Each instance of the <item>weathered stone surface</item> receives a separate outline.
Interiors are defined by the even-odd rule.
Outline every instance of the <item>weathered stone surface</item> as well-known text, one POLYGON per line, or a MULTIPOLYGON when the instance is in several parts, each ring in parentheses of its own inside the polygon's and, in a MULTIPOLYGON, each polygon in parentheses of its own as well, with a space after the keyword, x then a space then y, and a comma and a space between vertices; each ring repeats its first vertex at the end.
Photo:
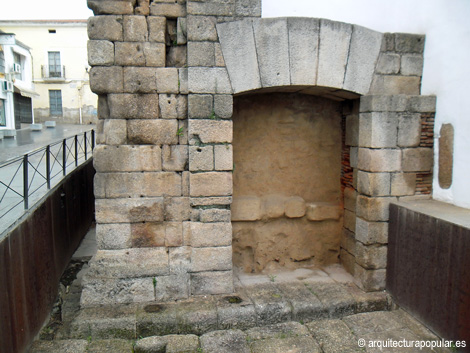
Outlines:
POLYGON ((123 16, 123 40, 127 42, 146 42, 148 39, 148 28, 147 21, 145 16, 123 16))
POLYGON ((96 66, 110 66, 114 64, 114 45, 112 42, 105 40, 89 40, 87 44, 88 60, 89 65, 96 66))
POLYGON ((206 66, 210 67, 215 66, 215 53, 214 42, 198 42, 192 41, 188 43, 187 52, 188 50, 188 66, 206 66))
POLYGON ((110 117, 113 118, 124 119, 122 118, 131 119, 156 119, 159 115, 158 94, 132 94, 124 93, 122 94, 108 94, 108 103, 110 111, 110 117))
POLYGON ((135 343, 134 350, 135 353, 165 353, 166 351, 167 342, 161 337, 155 336, 150 337, 142 338, 135 343))
POLYGON ((190 277, 191 279, 191 295, 212 294, 228 294, 233 292, 233 275, 232 271, 212 271, 209 272, 192 273, 190 277))
POLYGON ((365 94, 369 91, 374 73, 380 50, 382 42, 383 34, 360 26, 354 25, 352 31, 345 77, 344 80, 343 88, 347 90, 363 94, 365 94))
MULTIPOLYGON (((254 302, 257 316, 257 321, 258 325, 267 325, 290 321, 292 317, 292 311, 290 305, 283 296, 282 292, 272 283, 264 283, 266 284, 261 284, 251 287, 246 287, 246 293, 250 299, 254 302)), ((252 336, 251 332, 247 333, 252 336)))
POLYGON ((448 189, 452 185, 453 173, 453 166, 454 144, 454 128, 452 124, 448 123, 449 124, 442 124, 440 131, 438 151, 439 151, 438 160, 438 176, 439 186, 444 189, 448 189))
POLYGON ((157 146, 130 146, 126 145, 120 146, 112 146, 100 145, 95 147, 93 163, 96 171, 101 172, 121 172, 144 171, 157 171, 161 170, 161 149, 157 146))
POLYGON ((232 93, 232 89, 229 77, 226 68, 208 67, 190 67, 188 70, 188 88, 190 93, 207 93, 230 94, 232 93))
POLYGON ((255 42, 252 25, 252 20, 241 20, 243 21, 228 22, 217 25, 222 50, 232 86, 235 93, 256 89, 261 87, 261 82, 258 64, 255 42))
POLYGON ((212 196, 227 196, 232 195, 233 188, 232 185, 232 173, 228 172, 207 172, 203 173, 191 173, 190 178, 190 196, 194 197, 203 196, 207 197, 212 196))
POLYGON ((359 118, 359 132, 358 147, 384 148, 392 148, 397 147, 397 134, 398 118, 396 114, 383 112, 376 112, 374 113, 360 113, 359 118))
POLYGON ((353 212, 355 212, 356 206, 356 193, 355 189, 351 188, 352 187, 348 187, 344 189, 344 208, 353 212))
POLYGON ((359 136, 359 116, 355 114, 353 115, 348 115, 346 118, 346 132, 345 141, 346 145, 351 146, 358 146, 359 136))
POLYGON ((388 222, 371 222, 363 219, 357 216, 356 222, 355 235, 357 240, 361 242, 366 245, 377 244, 388 244, 388 222))
POLYGON ((397 74, 400 70, 400 55, 393 53, 380 53, 377 65, 376 72, 380 74, 397 74))
POLYGON ((122 41, 123 37, 122 16, 95 16, 89 18, 87 28, 89 40, 101 40, 118 41, 122 41))
MULTIPOLYGON (((107 100, 107 95, 102 94, 104 95, 98 95, 98 100, 97 105, 98 103, 97 111, 98 115, 98 119, 108 119, 109 117, 109 108, 107 100)), ((104 123, 103 121, 100 123, 104 123)))
POLYGON ((135 347, 135 353, 153 353, 160 352, 167 353, 190 352, 196 352, 199 346, 199 340, 198 336, 194 335, 168 335, 159 337, 158 336, 148 337, 137 341, 135 347))
POLYGON ((361 171, 358 171, 357 186, 358 192, 366 195, 373 196, 386 196, 390 195, 390 191, 391 179, 390 173, 369 173, 361 171))
POLYGON ((169 197, 165 198, 164 205, 164 216, 166 221, 184 221, 189 220, 191 210, 188 197, 169 197))
POLYGON ((424 113, 428 112, 428 113, 437 111, 436 110, 436 97, 434 96, 410 96, 407 102, 407 109, 414 112, 424 112, 424 113))
POLYGON ((232 145, 226 144, 228 145, 214 145, 214 162, 215 170, 220 171, 229 171, 233 170, 233 149, 232 145))
POLYGON ((216 18, 211 16, 187 16, 187 29, 188 37, 187 37, 189 41, 217 41, 218 38, 216 28, 216 18))
POLYGON ((157 68, 156 71, 157 89, 159 93, 179 93, 179 86, 178 84, 179 80, 178 73, 178 69, 174 68, 157 68))
POLYGON ((232 202, 232 197, 193 197, 195 198, 190 198, 190 202, 191 206, 195 207, 200 206, 226 206, 231 204, 232 202))
POLYGON ((407 110, 408 98, 406 95, 368 95, 360 97, 360 112, 401 112, 407 110))
POLYGON ((134 120, 129 120, 127 125, 128 137, 130 143, 137 144, 154 144, 159 145, 166 144, 166 145, 179 143, 177 134, 178 124, 177 120, 169 119, 158 119, 144 120, 136 119, 134 120))
POLYGON ((409 148, 407 149, 403 149, 402 160, 402 168, 404 172, 423 171, 431 171, 433 166, 433 159, 434 157, 432 148, 409 148))
POLYGON ((343 285, 335 283, 307 282, 307 288, 313 292, 319 299, 325 308, 327 308, 328 314, 330 318, 335 318, 353 314, 355 311, 355 307, 356 303, 353 297, 351 296, 343 285))
POLYGON ((395 33, 395 49, 397 52, 416 53, 423 53, 424 49, 425 39, 425 35, 420 35, 404 33, 395 33))
POLYGON ((173 2, 152 2, 150 5, 150 14, 154 16, 164 16, 168 18, 172 18, 185 17, 186 15, 186 0, 178 0, 173 2))
POLYGON ((322 19, 320 25, 320 38, 319 59, 317 84, 321 86, 340 88, 343 88, 343 85, 348 57, 350 43, 352 30, 352 26, 349 24, 322 19))
POLYGON ((123 68, 116 66, 107 67, 103 66, 97 66, 91 68, 89 73, 90 83, 90 88, 94 93, 98 94, 113 93, 117 93, 122 92, 124 87, 123 80, 123 68))
POLYGON ((130 1, 100 0, 88 0, 87 3, 88 7, 93 11, 94 15, 107 15, 112 14, 110 15, 125 14, 133 14, 134 10, 133 6, 133 2, 129 0, 130 1))
POLYGON ((402 154, 401 150, 395 149, 378 149, 358 148, 358 168, 365 171, 376 172, 395 172, 401 170, 402 160, 402 154))
POLYGON ((147 18, 149 34, 149 41, 154 42, 156 42, 165 43, 166 21, 166 17, 152 16, 147 17, 147 18))
POLYGON ((148 16, 149 14, 149 0, 137 0, 137 3, 135 7, 135 14, 138 15, 143 15, 148 16))
POLYGON ((401 70, 400 70, 402 75, 409 75, 422 76, 423 68, 423 59, 422 55, 418 55, 406 54, 402 56, 401 61, 401 70))
POLYGON ((201 341, 201 347, 204 352, 213 353, 228 353, 235 352, 246 353, 250 353, 251 351, 247 343, 246 334, 239 330, 229 330, 225 331, 215 331, 202 335, 200 339, 201 341))
POLYGON ((355 270, 355 283, 362 289, 366 291, 376 291, 383 290, 385 287, 386 269, 372 270, 368 270, 357 264, 356 263, 355 270))
POLYGON ((188 107, 187 97, 188 96, 184 95, 160 94, 159 97, 160 117, 164 119, 186 119, 187 115, 188 107))
POLYGON ((289 43, 286 18, 278 18, 270 19, 253 20, 253 27, 261 81, 262 87, 285 86, 290 85, 289 43))
POLYGON ((285 213, 286 217, 291 218, 299 218, 304 216, 306 212, 306 206, 305 202, 302 197, 296 196, 294 196, 287 199, 285 205, 285 213))
POLYGON ((208 94, 202 95, 190 94, 188 97, 188 114, 190 119, 195 118, 205 118, 210 117, 214 110, 213 103, 213 95, 208 94))
POLYGON ((403 147, 416 147, 420 144, 421 132, 421 119, 420 114, 409 114, 405 115, 400 115, 398 119, 398 137, 397 142, 398 146, 403 147))
POLYGON ((163 170, 170 171, 180 171, 187 170, 188 160, 188 145, 164 145, 162 148, 162 155, 163 163, 162 161, 163 170))
MULTIPOLYGON (((235 198, 234 198, 231 206, 232 216, 232 221, 255 221, 261 219, 262 215, 262 207, 261 198, 254 196, 240 196, 235 198)), ((284 214, 284 201, 282 207, 282 214, 284 214)))
POLYGON ((214 159, 213 146, 206 146, 202 147, 194 146, 189 146, 189 171, 209 171, 214 170, 214 159))
POLYGON ((140 66, 165 67, 165 46, 163 43, 149 42, 115 42, 115 61, 117 65, 128 66, 140 66))
POLYGON ((109 223, 158 222, 164 220, 163 198, 159 197, 157 198, 140 198, 134 199, 130 198, 122 199, 97 199, 95 203, 95 217, 98 224, 109 223))
POLYGON ((104 250, 123 249, 130 248, 132 244, 131 225, 127 223, 119 224, 110 224, 98 223, 96 226, 96 240, 97 246, 99 250, 104 250))
POLYGON ((396 197, 369 197, 362 195, 358 195, 357 200, 357 204, 356 208, 357 216, 369 221, 388 221, 389 217, 389 206, 390 202, 396 201, 396 197))
POLYGON ((420 86, 421 82, 420 77, 416 76, 404 76, 382 75, 375 75, 370 90, 369 94, 382 95, 418 95, 420 92, 420 86))
POLYGON ((356 216, 355 212, 352 212, 348 210, 344 210, 344 215, 343 213, 344 218, 343 223, 345 228, 353 232, 356 226, 356 216))
POLYGON ((261 15, 261 1, 259 0, 251 1, 253 0, 240 0, 235 2, 235 11, 236 15, 246 17, 260 17, 261 15))
POLYGON ((248 329, 256 326, 256 314, 254 306, 250 299, 243 293, 237 293, 236 296, 219 296, 217 300, 218 329, 248 329))
POLYGON ((301 283, 279 283, 278 288, 282 291, 284 298, 292 305, 292 319, 298 321, 309 321, 323 317, 326 317, 328 314, 326 309, 317 297, 309 290, 305 284, 301 283))
POLYGON ((87 353, 88 342, 84 339, 80 340, 71 340, 59 340, 51 341, 37 340, 33 342, 30 348, 29 352, 36 353, 54 353, 58 352, 69 353, 87 353))
POLYGON ((232 16, 235 12, 235 5, 233 2, 219 1, 204 2, 194 1, 189 1, 187 7, 188 14, 199 15, 227 16, 232 16))
POLYGON ((191 222, 190 225, 190 242, 191 246, 195 248, 225 246, 230 246, 232 239, 232 228, 230 222, 213 223, 191 222))
POLYGON ((231 211, 226 209, 207 209, 205 210, 200 210, 200 221, 208 223, 213 222, 230 222, 231 220, 231 211))
POLYGON ((353 352, 358 351, 357 339, 351 332, 350 328, 341 320, 319 320, 306 324, 306 325, 313 335, 324 351, 334 353, 353 352))
POLYGON ((127 139, 127 121, 124 119, 108 119, 104 121, 103 128, 103 135, 104 143, 108 145, 122 145, 126 143, 127 139))
POLYGON ((316 68, 318 61, 318 43, 320 20, 311 18, 292 18, 287 19, 289 47, 290 65, 290 80, 292 85, 315 85, 317 76, 316 68))
POLYGON ((183 246, 183 228, 181 222, 164 222, 166 223, 158 222, 157 223, 151 222, 146 222, 142 223, 131 223, 131 240, 133 248, 171 247, 179 246, 183 246))
POLYGON ((147 67, 123 67, 124 79, 124 91, 130 93, 155 93, 157 89, 156 80, 156 73, 155 68, 147 67))
POLYGON ((391 195, 396 196, 414 195, 416 188, 416 173, 391 173, 391 195))
POLYGON ((326 203, 311 203, 307 205, 306 215, 308 220, 315 221, 329 220, 335 219, 339 219, 341 215, 341 210, 339 206, 334 204, 326 203))
POLYGON ((188 88, 188 69, 186 68, 180 68, 178 69, 179 79, 179 89, 181 94, 187 94, 189 93, 188 88))
POLYGON ((224 67, 226 66, 222 51, 220 43, 216 42, 215 44, 214 42, 215 48, 215 65, 218 67, 224 67))
POLYGON ((168 195, 171 196, 181 196, 181 177, 179 174, 170 172, 161 172, 149 173, 100 173, 95 175, 95 181, 94 186, 96 198, 112 198, 135 197, 140 197, 144 195, 147 197, 155 197, 168 195))
POLYGON ((366 269, 385 269, 387 262, 387 246, 370 245, 366 246, 360 242, 356 242, 355 258, 357 263, 361 266, 366 269))
POLYGON ((177 317, 178 309, 178 304, 174 303, 163 303, 156 306, 151 304, 145 306, 141 309, 137 310, 136 315, 136 337, 145 337, 157 335, 160 336, 168 335, 178 331, 178 321, 177 317))
POLYGON ((253 353, 276 353, 289 352, 293 347, 300 352, 317 353, 323 352, 320 347, 313 338, 307 336, 295 337, 291 337, 283 338, 283 335, 281 334, 281 338, 273 338, 260 341, 256 341, 250 345, 253 353))
POLYGON ((194 141, 196 135, 201 143, 231 143, 233 136, 233 125, 232 121, 228 121, 200 119, 191 119, 188 124, 190 141, 194 141))

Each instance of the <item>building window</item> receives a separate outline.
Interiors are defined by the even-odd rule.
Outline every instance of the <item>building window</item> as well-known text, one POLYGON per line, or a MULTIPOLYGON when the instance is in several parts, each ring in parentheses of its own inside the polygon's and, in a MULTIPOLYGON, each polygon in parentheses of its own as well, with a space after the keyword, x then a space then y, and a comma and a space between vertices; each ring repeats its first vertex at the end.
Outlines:
POLYGON ((5 105, 5 101, 6 100, 0 99, 0 126, 6 126, 6 120, 5 105))
POLYGON ((61 90, 49 90, 50 108, 50 114, 53 115, 62 115, 62 101, 61 90))
POLYGON ((62 77, 61 71, 61 67, 60 52, 48 52, 48 59, 49 73, 49 77, 62 77))
POLYGON ((0 51, 0 73, 5 73, 5 60, 4 53, 1 49, 0 51))

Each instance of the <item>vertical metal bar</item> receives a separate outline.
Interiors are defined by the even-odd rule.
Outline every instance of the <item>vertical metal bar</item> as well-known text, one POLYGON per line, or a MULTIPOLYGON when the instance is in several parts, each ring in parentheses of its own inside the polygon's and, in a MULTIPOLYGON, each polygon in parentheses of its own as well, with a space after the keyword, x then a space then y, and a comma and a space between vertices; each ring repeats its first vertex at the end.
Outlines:
POLYGON ((86 162, 87 159, 87 136, 85 131, 84 134, 84 141, 83 139, 84 143, 84 158, 86 162))
POLYGON ((47 145, 46 148, 46 176, 47 188, 50 189, 51 187, 51 179, 50 160, 50 145, 47 145))
POLYGON ((77 168, 78 164, 78 135, 75 135, 74 141, 75 145, 75 165, 77 168))
POLYGON ((95 146, 95 133, 94 128, 92 131, 91 129, 92 137, 91 136, 92 144, 92 152, 95 146))
POLYGON ((62 144, 63 154, 62 158, 63 162, 63 176, 67 175, 66 174, 66 159, 67 155, 66 150, 67 145, 66 144, 66 139, 64 139, 62 144))
POLYGON ((25 210, 28 209, 28 194, 29 190, 28 183, 28 156, 26 153, 23 158, 23 190, 24 204, 24 208, 25 210))

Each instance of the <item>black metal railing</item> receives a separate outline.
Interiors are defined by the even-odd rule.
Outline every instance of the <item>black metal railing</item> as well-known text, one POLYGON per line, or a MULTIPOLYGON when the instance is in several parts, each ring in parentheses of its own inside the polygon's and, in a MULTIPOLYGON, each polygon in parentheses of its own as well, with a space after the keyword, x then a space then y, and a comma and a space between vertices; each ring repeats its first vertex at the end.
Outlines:
POLYGON ((44 195, 49 190, 70 172, 91 157, 95 143, 95 131, 91 130, 64 139, 35 150, 26 154, 21 157, 15 158, 6 162, 0 166, 0 223, 2 223, 3 219, 14 210, 18 212, 22 203, 23 205, 20 215, 44 195))

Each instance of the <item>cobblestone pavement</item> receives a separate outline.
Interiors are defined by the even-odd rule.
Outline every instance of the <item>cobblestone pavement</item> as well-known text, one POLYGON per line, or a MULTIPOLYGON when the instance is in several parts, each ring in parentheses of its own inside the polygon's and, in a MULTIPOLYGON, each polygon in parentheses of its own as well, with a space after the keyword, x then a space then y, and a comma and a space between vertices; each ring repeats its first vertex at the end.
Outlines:
MULTIPOLYGON (((299 270, 271 275, 252 276, 238 273, 235 281, 236 293, 232 295, 204 296, 171 303, 146 303, 127 305, 92 307, 80 309, 80 276, 69 289, 62 305, 62 325, 51 340, 37 340, 31 347, 30 353, 81 352, 113 353, 118 352, 141 353, 154 352, 181 353, 185 352, 224 353, 250 352, 254 353, 321 352, 325 353, 370 352, 451 352, 441 348, 396 347, 379 349, 378 345, 403 344, 414 345, 418 342, 440 341, 438 337, 401 309, 395 308, 386 292, 365 293, 353 284, 347 274, 338 265, 323 270, 299 270)), ((47 338, 51 339, 51 335, 40 335, 47 338)))

